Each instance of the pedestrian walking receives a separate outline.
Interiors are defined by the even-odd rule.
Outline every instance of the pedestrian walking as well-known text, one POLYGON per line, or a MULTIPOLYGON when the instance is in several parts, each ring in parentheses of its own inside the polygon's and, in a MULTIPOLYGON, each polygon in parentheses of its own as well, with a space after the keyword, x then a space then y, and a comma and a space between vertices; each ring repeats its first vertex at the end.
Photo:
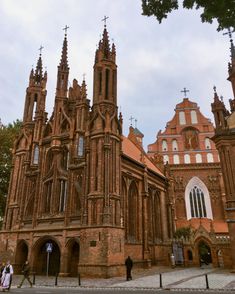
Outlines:
POLYGON ((25 280, 26 279, 29 283, 31 288, 33 285, 31 281, 29 276, 30 272, 30 267, 28 261, 26 260, 22 267, 22 272, 23 276, 21 282, 18 286, 18 288, 22 288, 21 287, 23 284, 25 280))
POLYGON ((129 255, 125 261, 126 271, 126 279, 127 281, 132 280, 132 278, 131 271, 133 266, 133 262, 131 258, 130 257, 129 255))
POLYGON ((5 267, 5 262, 1 262, 0 267, 0 283, 1 285, 1 280, 3 271, 5 267))
POLYGON ((13 268, 11 264, 10 265, 10 261, 9 260, 3 270, 2 275, 1 281, 2 289, 3 292, 8 291, 10 290, 11 286, 12 279, 13 273, 13 268))
POLYGON ((171 267, 174 268, 175 268, 175 258, 173 252, 170 257, 171 263, 171 267))

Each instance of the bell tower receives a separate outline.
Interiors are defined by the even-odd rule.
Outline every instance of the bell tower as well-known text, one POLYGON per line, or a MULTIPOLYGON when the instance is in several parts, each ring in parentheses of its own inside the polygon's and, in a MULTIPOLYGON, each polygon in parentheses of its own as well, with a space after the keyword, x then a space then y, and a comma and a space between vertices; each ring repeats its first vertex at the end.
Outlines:
POLYGON ((38 59, 36 68, 31 70, 30 76, 29 79, 29 85, 26 91, 26 96, 25 103, 23 120, 23 124, 27 124, 33 122, 33 121, 43 117, 45 110, 45 101, 47 92, 46 90, 47 76, 47 72, 43 72, 42 63, 41 52, 43 48, 42 45, 39 50, 40 50, 40 54, 38 59))
POLYGON ((231 83, 234 96, 233 99, 230 99, 230 112, 225 107, 223 101, 219 100, 217 94, 215 94, 214 102, 211 104, 216 126, 215 129, 215 136, 211 139, 216 143, 216 147, 219 152, 222 171, 225 186, 226 198, 226 215, 230 237, 231 255, 232 271, 235 272, 235 204, 235 136, 235 49, 233 43, 231 30, 228 30, 228 34, 230 38, 231 63, 229 61, 228 75, 228 79, 231 83))
MULTIPOLYGON (((116 52, 114 44, 110 47, 108 34, 105 23, 102 38, 96 51, 94 67, 94 80, 93 105, 90 114, 88 128, 86 132, 87 137, 86 154, 88 189, 86 205, 87 209, 87 224, 89 228, 86 232, 86 236, 93 236, 98 233, 98 242, 94 243, 96 255, 92 248, 87 251, 84 260, 81 256, 80 265, 88 264, 92 274, 95 268, 99 274, 107 277, 111 276, 114 271, 117 275, 123 272, 124 256, 124 245, 125 239, 124 235, 123 214, 123 201, 121 193, 121 162, 122 120, 121 115, 118 119, 117 98, 117 78, 116 52), (101 262, 100 255, 105 262, 101 262)), ((81 272, 82 266, 79 270, 81 272)))
MULTIPOLYGON (((106 30, 106 24, 104 25, 103 36, 99 43, 98 48, 96 51, 94 69, 94 94, 93 92, 94 98, 94 105, 101 102, 109 104, 115 106, 117 103, 117 74, 116 55, 116 51, 114 43, 112 45, 110 49, 109 39, 107 29, 106 30)), ((103 19, 106 21, 106 17, 103 19)))

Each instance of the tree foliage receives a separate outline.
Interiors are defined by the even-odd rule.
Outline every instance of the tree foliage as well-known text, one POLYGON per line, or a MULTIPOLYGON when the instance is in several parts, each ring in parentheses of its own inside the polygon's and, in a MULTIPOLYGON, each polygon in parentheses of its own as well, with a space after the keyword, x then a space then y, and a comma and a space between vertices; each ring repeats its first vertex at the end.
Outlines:
POLYGON ((180 239, 181 238, 190 238, 191 235, 193 231, 192 231, 191 227, 183 227, 179 228, 176 230, 174 234, 174 238, 180 239))
POLYGON ((12 161, 12 151, 14 140, 16 136, 19 132, 21 127, 21 121, 17 120, 16 122, 11 123, 6 126, 4 126, 0 127, 0 220, 1 220, 4 214, 7 193, 8 191, 8 187, 10 176, 12 161))
MULTIPOLYGON (((211 23, 216 19, 218 23, 218 31, 225 29, 231 28, 235 29, 235 0, 183 0, 183 8, 190 9, 202 9, 201 17, 201 21, 211 23)), ((164 18, 167 18, 168 14, 175 10, 179 8, 179 0, 142 0, 142 5, 143 15, 150 16, 154 15, 160 24, 164 18)))

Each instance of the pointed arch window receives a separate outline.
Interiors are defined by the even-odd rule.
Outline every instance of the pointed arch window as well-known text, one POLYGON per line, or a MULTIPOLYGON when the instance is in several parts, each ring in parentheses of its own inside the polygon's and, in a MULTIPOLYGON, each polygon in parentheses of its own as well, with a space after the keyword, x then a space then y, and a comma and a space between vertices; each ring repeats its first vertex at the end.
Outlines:
POLYGON ((138 190, 136 185, 133 181, 128 192, 128 204, 127 202, 128 208, 128 213, 127 217, 128 221, 128 235, 127 237, 130 242, 135 242, 138 238, 137 231, 138 233, 138 190))
POLYGON ((77 152, 79 157, 82 157, 84 154, 84 137, 82 136, 80 136, 78 140, 77 152))
POLYGON ((37 165, 39 162, 39 146, 37 145, 36 144, 34 148, 33 159, 33 164, 37 165))
POLYGON ((53 184, 52 180, 50 180, 45 183, 45 188, 44 188, 45 193, 43 212, 46 213, 50 213, 51 205, 52 189, 52 182, 53 184))
POLYGON ((32 119, 33 121, 36 115, 37 103, 38 99, 38 95, 39 94, 35 93, 33 103, 32 119))
POLYGON ((207 218, 212 219, 212 214, 211 203, 210 199, 209 192, 205 184, 197 177, 193 177, 189 182, 185 190, 185 201, 186 207, 187 219, 196 218, 207 218))
POLYGON ((199 187, 195 186, 191 189, 189 196, 190 200, 190 204, 191 214, 192 218, 197 217, 195 218, 202 217, 207 217, 206 209, 205 204, 205 199, 203 191, 199 188, 199 187))
POLYGON ((65 180, 59 180, 60 189, 59 200, 59 212, 64 212, 65 210, 66 203, 67 199, 67 181, 65 180))
POLYGON ((168 147, 167 142, 164 138, 164 140, 162 140, 162 151, 168 151, 168 147))
POLYGON ((110 70, 108 69, 106 69, 105 74, 106 72, 105 85, 105 99, 109 99, 109 84, 110 74, 110 70))
POLYGON ((61 164, 62 168, 65 168, 63 169, 68 170, 69 162, 69 153, 67 147, 64 147, 62 151, 62 157, 61 164))

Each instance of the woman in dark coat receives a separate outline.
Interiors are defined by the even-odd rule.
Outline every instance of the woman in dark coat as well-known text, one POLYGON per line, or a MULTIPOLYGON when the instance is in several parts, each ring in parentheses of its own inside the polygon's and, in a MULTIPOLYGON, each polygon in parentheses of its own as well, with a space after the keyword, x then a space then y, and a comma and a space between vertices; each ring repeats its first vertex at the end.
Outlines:
POLYGON ((129 255, 125 261, 126 271, 126 277, 127 281, 132 280, 131 271, 133 266, 133 262, 131 258, 130 257, 129 255))

